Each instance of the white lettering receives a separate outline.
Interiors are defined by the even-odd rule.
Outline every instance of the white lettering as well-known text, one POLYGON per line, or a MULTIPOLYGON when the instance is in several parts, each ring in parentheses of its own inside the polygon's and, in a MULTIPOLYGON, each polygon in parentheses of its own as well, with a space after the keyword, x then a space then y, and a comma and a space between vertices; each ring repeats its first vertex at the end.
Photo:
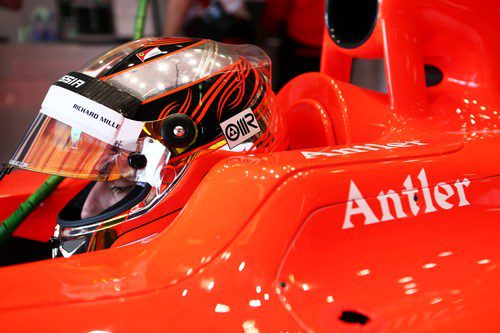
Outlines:
POLYGON ((422 167, 422 169, 417 177, 420 181, 422 190, 424 196, 424 200, 426 205, 425 213, 433 212, 437 211, 433 204, 430 192, 426 175, 425 171, 422 167))
POLYGON ((454 192, 451 186, 443 182, 439 182, 434 188, 434 196, 437 204, 442 208, 447 210, 452 209, 454 205, 447 202, 446 200, 451 197, 454 193, 454 192), (441 188, 444 189, 446 193, 446 194, 441 193, 439 189, 441 188))
POLYGON ((85 84, 85 81, 69 75, 65 75, 60 79, 58 81, 65 83, 71 86, 75 86, 78 88, 84 84, 85 84))
POLYGON ((386 221, 393 220, 394 218, 390 211, 388 202, 388 198, 392 199, 395 209, 397 218, 403 218, 407 216, 403 210, 401 201, 399 195, 393 190, 389 190, 385 195, 382 190, 377 197, 381 205, 382 210, 383 214, 381 221, 386 221))
POLYGON ((379 147, 380 148, 389 150, 394 148, 389 146, 378 144, 373 144, 369 143, 371 144, 367 144, 367 146, 379 147))
POLYGON ((394 143, 387 143, 387 146, 391 147, 400 148, 405 148, 409 146, 409 143, 407 142, 396 142, 394 143))
POLYGON ((338 154, 326 152, 304 152, 304 151, 300 153, 302 153, 306 159, 312 159, 318 157, 325 156, 329 157, 330 156, 338 156, 338 154))
POLYGON ((380 144, 370 143, 363 145, 355 145, 351 147, 347 147, 343 148, 333 149, 327 152, 311 152, 303 151, 301 152, 306 159, 311 159, 321 157, 327 157, 345 155, 361 153, 366 153, 372 151, 378 151, 382 149, 388 150, 412 147, 412 145, 423 146, 428 145, 417 140, 413 141, 401 142, 395 142, 384 144, 386 145, 380 144))
POLYGON ((380 149, 373 147, 372 147, 365 145, 364 146, 360 145, 357 145, 353 146, 353 148, 364 149, 373 151, 377 151, 380 149))
POLYGON ((75 86, 78 88, 85 83, 83 80, 79 80, 79 79, 77 80, 73 83, 70 85, 75 86))
POLYGON ((351 220, 351 216, 358 214, 363 214, 365 218, 364 224, 370 224, 379 222, 378 218, 374 214, 360 192, 355 183, 351 179, 350 185, 349 194, 345 216, 344 221, 342 228, 343 229, 353 228, 354 226, 351 220), (354 201, 358 207, 353 208, 354 201))
POLYGON ((416 193, 419 191, 415 189, 414 190, 410 174, 403 183, 406 189, 406 190, 402 191, 403 194, 407 195, 408 200, 410 204, 410 208, 412 212, 415 217, 417 215, 420 208, 415 200, 419 197, 415 197, 416 193))
POLYGON ((413 141, 409 141, 407 142, 412 143, 419 146, 424 146, 428 144, 424 143, 423 143, 419 140, 415 140, 413 141))
MULTIPOLYGON (((408 175, 403 182, 404 188, 400 194, 392 189, 385 191, 380 191, 376 198, 378 200, 382 214, 380 219, 375 215, 373 210, 363 196, 353 180, 350 181, 349 192, 342 229, 354 228, 352 218, 358 214, 356 222, 364 220, 364 225, 404 218, 408 217, 402 198, 406 198, 413 216, 417 216, 420 210, 419 200, 417 194, 420 190, 423 195, 423 200, 426 206, 423 213, 429 213, 437 211, 434 201, 439 209, 449 210, 457 206, 456 202, 450 202, 450 199, 455 195, 455 191, 452 185, 444 182, 438 182, 431 191, 425 170, 423 167, 418 174, 417 177, 420 182, 420 187, 414 188, 411 175, 408 175)), ((458 179, 454 184, 459 201, 458 206, 466 206, 471 204, 466 197, 465 189, 470 187, 470 182, 466 177, 461 181, 458 179)))
POLYGON ((464 186, 468 188, 470 184, 470 181, 466 178, 465 178, 460 182, 458 179, 454 184, 454 185, 457 189, 459 197, 459 201, 460 199, 458 206, 463 206, 470 205, 470 202, 466 199, 464 190, 464 186))
POLYGON ((366 151, 364 151, 359 149, 353 148, 340 148, 342 149, 338 149, 332 150, 333 153, 337 152, 341 154, 348 154, 361 153, 366 151))

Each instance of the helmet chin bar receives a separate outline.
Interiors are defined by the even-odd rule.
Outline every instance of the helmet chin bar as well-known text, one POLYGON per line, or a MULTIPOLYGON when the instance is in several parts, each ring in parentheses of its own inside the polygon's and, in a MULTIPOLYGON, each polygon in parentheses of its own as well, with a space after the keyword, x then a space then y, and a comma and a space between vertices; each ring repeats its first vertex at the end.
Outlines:
MULTIPOLYGON (((68 257, 73 255, 98 250, 109 249, 121 235, 114 230, 122 223, 127 222, 139 217, 153 208, 168 196, 183 177, 189 167, 189 164, 183 166, 167 189, 155 195, 151 200, 148 199, 151 192, 159 190, 147 184, 137 184, 144 187, 144 192, 136 196, 133 195, 135 189, 125 198, 101 214, 82 220, 80 216, 85 201, 90 191, 96 182, 90 183, 69 202, 58 215, 56 229, 54 235, 51 240, 53 258, 58 257, 68 257), (146 204, 138 210, 130 210, 129 206, 125 206, 129 196, 137 199, 132 204, 143 202, 146 204), (114 214, 126 216, 127 220, 119 219, 112 219, 114 214), (112 211, 113 207, 117 207, 118 210, 112 211)), ((180 210, 178 208, 171 213, 180 210)))
MULTIPOLYGON (((81 213, 86 200, 90 192, 96 183, 97 182, 91 182, 71 200, 68 203, 57 216, 57 224, 64 228, 68 227, 75 228, 93 226, 102 226, 101 224, 129 210, 144 200, 152 189, 151 185, 144 183, 137 183, 132 191, 129 193, 122 199, 108 208, 100 214, 83 219, 81 217, 81 213)), ((113 221, 115 222, 119 219, 113 221)))
POLYGON ((118 202, 113 205, 100 214, 87 218, 81 219, 82 210, 88 195, 97 182, 91 182, 79 193, 62 209, 57 218, 57 227, 52 242, 54 248, 53 253, 54 257, 61 256, 68 257, 74 254, 82 253, 91 250, 97 250, 109 248, 119 235, 113 228, 113 227, 121 223, 129 214, 130 209, 144 201, 152 189, 151 185, 144 183, 138 183, 131 192, 118 202))
POLYGON ((101 231, 96 231, 96 228, 90 230, 84 235, 77 237, 73 237, 65 239, 61 234, 61 228, 57 224, 54 236, 51 238, 50 242, 52 246, 52 258, 62 257, 67 258, 71 257, 72 255, 84 253, 90 251, 105 249, 111 246, 117 238, 117 232, 113 229, 105 229, 101 231))

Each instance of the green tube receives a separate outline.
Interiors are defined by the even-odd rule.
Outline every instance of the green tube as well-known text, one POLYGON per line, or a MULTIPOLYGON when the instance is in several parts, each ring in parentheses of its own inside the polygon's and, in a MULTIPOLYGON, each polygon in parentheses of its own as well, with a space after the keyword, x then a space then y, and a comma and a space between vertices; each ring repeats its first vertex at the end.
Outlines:
POLYGON ((136 14, 135 18, 134 31, 133 40, 138 39, 143 37, 144 33, 144 29, 147 12, 148 2, 148 0, 139 0, 136 14))
POLYGON ((0 245, 6 242, 27 216, 38 207, 38 206, 50 193, 54 191, 64 178, 59 176, 49 176, 45 182, 25 201, 6 219, 3 222, 0 226, 0 245))

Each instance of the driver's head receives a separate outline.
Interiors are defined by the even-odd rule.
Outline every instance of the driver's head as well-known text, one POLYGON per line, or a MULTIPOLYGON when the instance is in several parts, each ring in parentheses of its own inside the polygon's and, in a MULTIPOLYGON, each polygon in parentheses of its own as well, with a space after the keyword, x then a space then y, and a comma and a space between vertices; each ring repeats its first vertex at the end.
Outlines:
POLYGON ((197 181, 217 161, 226 156, 273 151, 287 147, 286 132, 270 86, 271 63, 266 54, 256 46, 223 44, 212 41, 181 38, 145 38, 118 47, 93 60, 81 70, 64 76, 50 88, 38 115, 10 163, 17 167, 41 172, 91 180, 89 184, 65 206, 58 217, 61 240, 66 241, 82 238, 87 239, 78 252, 110 246, 126 227, 125 221, 134 221, 133 226, 141 225, 147 212, 160 206, 167 212, 183 206, 185 199, 174 199, 175 195, 186 182, 197 181), (108 240, 105 245, 95 245, 96 234, 107 229, 108 240), (204 172, 190 172, 195 166, 204 172))

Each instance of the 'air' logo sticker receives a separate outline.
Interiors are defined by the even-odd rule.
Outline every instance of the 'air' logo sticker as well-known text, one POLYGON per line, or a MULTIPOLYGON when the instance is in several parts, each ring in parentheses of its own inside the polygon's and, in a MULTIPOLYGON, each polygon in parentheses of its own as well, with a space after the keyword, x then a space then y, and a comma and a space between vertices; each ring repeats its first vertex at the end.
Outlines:
POLYGON ((228 119, 220 124, 228 145, 230 149, 235 147, 249 138, 261 132, 261 130, 255 117, 255 116, 249 107, 240 113, 228 119))

